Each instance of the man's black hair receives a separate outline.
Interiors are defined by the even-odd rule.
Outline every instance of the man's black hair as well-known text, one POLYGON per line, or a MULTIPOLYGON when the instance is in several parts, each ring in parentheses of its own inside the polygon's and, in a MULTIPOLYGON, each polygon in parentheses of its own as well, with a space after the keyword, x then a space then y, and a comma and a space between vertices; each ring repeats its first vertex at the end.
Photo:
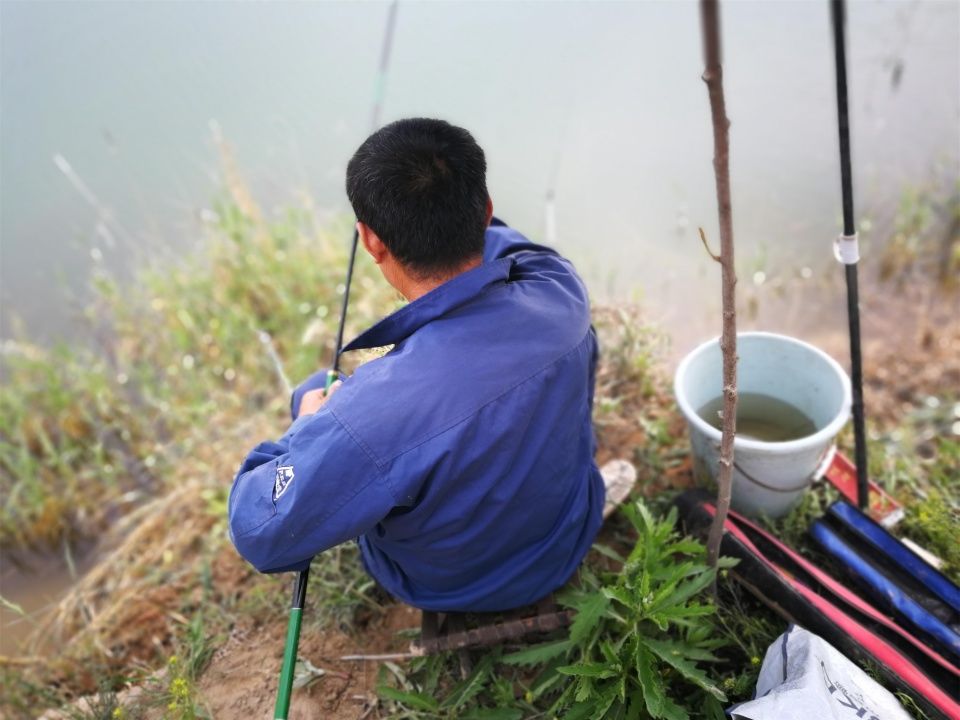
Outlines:
POLYGON ((468 131, 437 119, 414 118, 396 121, 375 132, 360 146, 348 164, 346 179, 347 193, 358 220, 370 227, 399 261, 413 272, 424 276, 439 275, 457 268, 483 252, 488 196, 485 177, 486 165, 484 153, 468 131))

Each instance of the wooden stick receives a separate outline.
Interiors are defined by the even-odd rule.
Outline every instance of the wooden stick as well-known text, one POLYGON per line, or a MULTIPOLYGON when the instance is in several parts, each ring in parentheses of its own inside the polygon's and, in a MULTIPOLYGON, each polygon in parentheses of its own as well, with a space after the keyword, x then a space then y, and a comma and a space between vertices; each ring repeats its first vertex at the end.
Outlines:
POLYGON ((15 657, 0 655, 0 667, 25 667, 44 663, 48 660, 42 657, 32 656, 15 657))
POLYGON ((718 206, 721 250, 718 257, 710 255, 722 265, 722 333, 720 342, 723 362, 723 402, 722 435, 719 461, 717 510, 710 528, 707 545, 707 559, 711 567, 716 567, 724 525, 730 505, 736 424, 737 390, 736 365, 736 329, 734 248, 729 168, 729 120, 726 115, 722 76, 719 8, 717 0, 700 0, 705 68, 702 78, 707 86, 710 104, 714 139, 714 166, 718 206))
POLYGON ((421 657, 424 653, 409 652, 404 653, 371 654, 370 655, 360 654, 340 656, 340 661, 386 661, 412 659, 412 658, 421 657))

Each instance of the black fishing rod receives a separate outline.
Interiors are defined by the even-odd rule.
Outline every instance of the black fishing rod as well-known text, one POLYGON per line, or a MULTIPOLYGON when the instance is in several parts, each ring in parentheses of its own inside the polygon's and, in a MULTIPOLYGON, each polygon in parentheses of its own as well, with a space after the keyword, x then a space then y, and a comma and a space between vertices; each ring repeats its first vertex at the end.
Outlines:
MULTIPOLYGON (((303 611, 309 577, 309 566, 297 574, 295 581, 275 710, 275 720, 287 720, 292 692, 303 611)), ((351 242, 339 322, 333 353, 332 363, 326 378, 324 391, 325 395, 339 376, 340 361, 352 279, 360 232, 355 228, 351 242)), ((376 82, 371 124, 372 132, 376 131, 379 126, 396 18, 397 0, 392 1, 389 10, 376 82)))
POLYGON ((863 392, 861 342, 858 289, 858 273, 859 249, 854 214, 847 88, 845 37, 845 21, 846 9, 844 0, 830 0, 835 53, 839 141, 843 218, 843 234, 836 240, 836 257, 845 267, 851 362, 852 396, 852 411, 854 427, 858 506, 865 510, 869 504, 869 490, 863 392))
MULTIPOLYGON (((352 278, 359 239, 359 232, 355 226, 351 243, 338 328, 332 362, 325 385, 326 392, 338 377, 343 344, 343 338, 348 306, 352 278)), ((391 52, 397 7, 397 0, 393 0, 389 9, 386 28, 382 48, 375 90, 375 99, 371 119, 371 132, 375 132, 379 127, 387 74, 391 52)))

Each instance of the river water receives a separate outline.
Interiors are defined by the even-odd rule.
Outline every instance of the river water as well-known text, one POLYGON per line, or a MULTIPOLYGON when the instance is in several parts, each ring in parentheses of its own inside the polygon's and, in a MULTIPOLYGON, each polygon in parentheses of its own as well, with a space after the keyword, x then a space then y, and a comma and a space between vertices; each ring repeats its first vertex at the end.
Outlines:
MULTIPOLYGON (((257 198, 268 208, 296 202, 305 194, 326 212, 348 212, 342 179, 347 159, 369 130, 377 64, 389 6, 385 3, 4 3, 0 5, 2 69, 0 280, 5 337, 15 314, 40 341, 77 337, 73 310, 97 258, 122 274, 156 249, 186 251, 201 241, 200 213, 218 191, 218 164, 209 124, 215 120, 233 147, 257 198)), ((697 4, 690 2, 401 2, 383 105, 383 120, 413 115, 442 116, 471 129, 488 152, 490 189, 499 215, 536 239, 546 239, 545 196, 555 193, 556 244, 576 261, 598 297, 639 295, 668 328, 713 332, 720 275, 700 247, 697 226, 718 242, 712 170, 712 139, 700 49, 697 4)), ((839 225, 839 191, 833 70, 828 4, 824 2, 728 2, 723 7, 726 91, 730 118, 736 242, 742 271, 772 278, 793 276, 804 267, 835 274, 828 249, 839 225)), ((869 1, 849 5, 849 59, 857 216, 878 227, 890 222, 904 188, 960 175, 960 3, 869 1)))
MULTIPOLYGON (((14 317, 37 342, 84 339, 74 316, 96 261, 125 276, 150 253, 190 251, 202 241, 201 214, 219 190, 219 167, 210 127, 222 128, 256 197, 269 209, 309 199, 326 214, 348 213, 342 178, 348 157, 369 131, 377 65, 388 3, 106 3, 77 1, 69 3, 0 3, 0 321, 0 338, 12 335, 14 317)), ((682 352, 696 340, 719 332, 719 272, 699 245, 698 226, 718 245, 709 108, 703 82, 697 4, 690 2, 406 2, 400 2, 383 107, 384 121, 412 115, 441 116, 471 129, 488 154, 489 184, 498 215, 536 239, 553 242, 577 263, 597 298, 640 299, 682 352), (547 232, 547 194, 554 194, 555 232, 547 232)), ((742 294, 768 309, 745 317, 741 325, 801 334, 844 332, 838 268, 830 254, 840 214, 833 65, 828 6, 826 2, 726 2, 723 7, 726 94, 731 127, 733 200, 742 294), (795 291, 797 297, 822 296, 820 306, 794 302, 782 313, 772 299, 795 291), (838 311, 821 315, 825 303, 838 311)), ((905 188, 948 188, 960 174, 960 3, 870 1, 849 3, 849 56, 855 187, 866 247, 890 226, 905 188)), ((52 599, 72 580, 67 572, 48 573, 38 590, 3 588, 31 610, 52 599)), ((0 644, 7 653, 17 632, 8 627, 0 644)))

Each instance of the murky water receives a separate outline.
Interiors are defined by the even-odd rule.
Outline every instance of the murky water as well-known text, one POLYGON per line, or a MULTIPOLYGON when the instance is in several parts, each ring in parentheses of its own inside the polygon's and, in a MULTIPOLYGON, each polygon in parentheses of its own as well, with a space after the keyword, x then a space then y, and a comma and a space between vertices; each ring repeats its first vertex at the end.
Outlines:
MULTIPOLYGON (((83 339, 72 313, 97 262, 124 275, 147 254, 188 252, 202 240, 200 214, 218 190, 218 168, 209 122, 222 127, 256 196, 267 209, 310 199, 323 215, 348 212, 342 179, 347 159, 367 133, 387 3, 104 3, 79 1, 68 3, 0 3, 0 177, 0 337, 9 336, 15 315, 36 340, 83 339)), ((471 129, 488 152, 490 188, 498 214, 536 239, 554 242, 580 266, 596 298, 638 298, 671 334, 678 352, 719 329, 719 271, 699 246, 698 225, 717 243, 711 128, 702 71, 697 4, 693 2, 403 2, 399 7, 383 120, 413 115, 442 116, 471 129), (554 195, 555 237, 547 236, 547 194, 554 195)), ((727 2, 723 8, 727 105, 731 120, 733 199, 742 299, 756 310, 741 317, 741 329, 759 328, 802 336, 842 335, 841 272, 830 256, 840 212, 833 69, 828 6, 826 2, 727 2)), ((960 5, 954 2, 850 2, 849 51, 855 185, 866 245, 892 224, 904 187, 939 186, 960 174, 960 5)), ((32 576, 5 572, 2 594, 34 611, 61 594, 72 578, 62 564, 32 576)), ((26 623, 3 611, 2 652, 10 652, 26 623)))
POLYGON ((35 632, 49 617, 49 613, 73 583, 93 566, 97 558, 87 542, 84 547, 53 554, 34 554, 18 552, 17 562, 6 552, 0 560, 0 594, 9 604, 0 603, 0 655, 15 656, 41 654, 48 650, 40 633, 35 632))
MULTIPOLYGON (((269 208, 309 196, 322 211, 347 212, 342 179, 347 158, 367 133, 387 3, 104 3, 3 3, 2 12, 2 208, 0 278, 4 318, 23 316, 30 334, 46 340, 76 334, 69 297, 81 295, 93 262, 124 271, 145 252, 190 250, 202 237, 198 216, 216 191, 217 162, 208 123, 215 118, 233 146, 257 197, 269 208)), ((639 295, 662 322, 698 337, 716 327, 719 274, 699 245, 698 225, 717 243, 710 122, 702 67, 696 2, 486 3, 400 2, 383 119, 414 115, 440 115, 471 128, 488 152, 492 195, 499 214, 528 234, 545 239, 545 195, 555 192, 556 243, 578 263, 597 297, 639 295)), ((810 280, 835 271, 828 248, 839 224, 839 187, 828 3, 824 2, 726 2, 723 21, 737 247, 745 278, 791 279, 808 266, 810 280)), ((960 99, 960 5, 950 2, 871 2, 849 3, 849 43, 852 123, 858 217, 870 219, 874 228, 890 224, 903 188, 958 174, 960 99)))
MULTIPOLYGON (((739 437, 766 442, 783 442, 803 438, 815 433, 817 429, 812 420, 794 406, 770 395, 758 393, 739 393, 736 416, 736 433, 739 437)), ((724 398, 719 396, 697 410, 699 416, 716 429, 722 430, 724 398)))

